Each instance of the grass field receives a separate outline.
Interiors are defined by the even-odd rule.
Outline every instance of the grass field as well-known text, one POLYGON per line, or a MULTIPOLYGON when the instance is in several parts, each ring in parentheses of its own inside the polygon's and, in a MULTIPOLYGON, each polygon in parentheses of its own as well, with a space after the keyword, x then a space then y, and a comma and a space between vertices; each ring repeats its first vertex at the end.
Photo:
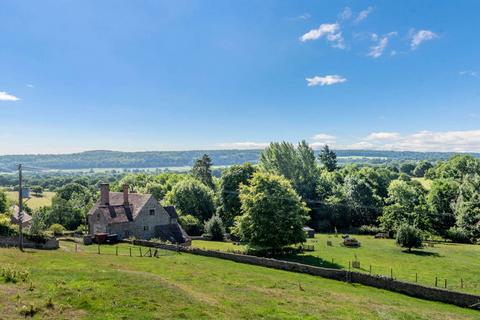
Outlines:
POLYGON ((419 181, 426 190, 430 190, 431 186, 433 182, 432 180, 425 178, 424 177, 420 178, 413 177, 412 180, 414 180, 419 181))
POLYGON ((159 258, 138 257, 138 248, 133 249, 134 257, 130 257, 127 245, 118 245, 120 257, 115 255, 115 247, 101 247, 102 254, 96 254, 97 246, 81 247, 77 254, 72 243, 62 242, 61 249, 54 251, 29 251, 23 254, 14 249, 0 249, 0 266, 21 266, 29 271, 32 283, 7 283, 0 277, 0 319, 19 319, 22 308, 30 311, 32 304, 36 319, 248 319, 430 319, 480 319, 480 312, 434 302, 425 301, 386 291, 312 276, 248 265, 218 259, 164 251, 159 258))
MULTIPOLYGON (((359 248, 346 248, 341 245, 342 238, 323 234, 317 234, 315 239, 309 239, 307 243, 315 245, 315 251, 288 258, 290 260, 318 266, 349 269, 349 261, 354 261, 356 257, 360 263, 361 269, 356 271, 369 272, 372 265, 372 273, 390 276, 391 268, 395 279, 414 282, 417 274, 419 282, 433 287, 437 276, 438 286, 444 287, 446 278, 449 289, 480 294, 480 273, 478 269, 480 261, 480 245, 472 245, 445 243, 437 244, 432 247, 427 247, 423 250, 410 253, 403 252, 402 248, 398 247, 393 239, 375 239, 371 236, 355 236, 363 245, 359 248), (327 240, 332 241, 332 246, 327 246, 327 240), (463 279, 463 288, 461 288, 461 279, 463 279)), ((243 250, 244 247, 226 243, 194 240, 192 246, 216 250, 243 250)))
MULTIPOLYGON (((52 202, 52 199, 55 194, 55 192, 50 192, 44 191, 42 197, 36 197, 31 194, 31 198, 26 201, 25 204, 29 207, 34 210, 39 208, 43 206, 50 206, 52 202)), ((16 191, 7 191, 7 198, 13 202, 18 203, 18 192, 16 191)))

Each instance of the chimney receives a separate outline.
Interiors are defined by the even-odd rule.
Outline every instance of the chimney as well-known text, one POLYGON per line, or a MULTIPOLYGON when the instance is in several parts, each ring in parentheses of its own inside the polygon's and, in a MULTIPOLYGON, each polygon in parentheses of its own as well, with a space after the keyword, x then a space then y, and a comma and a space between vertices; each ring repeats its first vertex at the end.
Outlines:
POLYGON ((109 184, 107 183, 101 183, 100 185, 101 201, 100 205, 109 205, 109 184))
POLYGON ((125 206, 128 206, 129 204, 129 186, 128 184, 124 184, 123 187, 123 202, 125 206))

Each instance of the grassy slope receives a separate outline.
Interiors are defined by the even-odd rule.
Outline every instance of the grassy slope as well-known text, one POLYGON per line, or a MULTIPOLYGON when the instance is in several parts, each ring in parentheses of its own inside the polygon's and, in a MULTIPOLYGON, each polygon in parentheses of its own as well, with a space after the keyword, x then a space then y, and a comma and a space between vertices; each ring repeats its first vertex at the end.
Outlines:
MULTIPOLYGON (((480 260, 480 245, 467 245, 447 243, 443 244, 437 244, 432 248, 428 247, 419 252, 408 254, 396 245, 394 240, 388 239, 375 239, 371 236, 354 236, 362 242, 361 248, 347 248, 340 245, 343 239, 323 234, 317 234, 315 239, 309 239, 308 243, 315 244, 315 252, 309 252, 290 259, 292 260, 315 265, 338 268, 348 268, 349 262, 355 260, 355 254, 361 263, 361 271, 368 272, 372 264, 372 272, 376 274, 390 275, 390 268, 393 268, 394 277, 400 280, 415 281, 415 273, 418 273, 418 281, 431 286, 435 285, 435 277, 438 276, 438 286, 444 286, 444 279, 447 278, 447 285, 449 289, 460 290, 460 278, 464 280, 464 291, 480 294, 480 272, 478 272, 478 264, 480 260), (332 247, 326 245, 327 240, 332 240, 332 247)), ((218 250, 243 250, 242 246, 236 246, 230 243, 217 243, 206 241, 193 241, 193 246, 218 250)))
MULTIPOLYGON (((32 209, 37 209, 43 206, 50 206, 52 202, 52 199, 55 194, 55 192, 50 192, 44 191, 42 197, 36 197, 31 194, 31 198, 25 202, 27 206, 31 208, 32 209)), ((7 196, 10 201, 17 203, 18 201, 18 192, 14 191, 7 191, 7 196)))
MULTIPOLYGON (((18 308, 25 304, 32 303, 41 308, 35 317, 44 319, 48 318, 128 319, 214 318, 221 319, 259 318, 274 319, 480 319, 480 312, 438 303, 425 301, 381 290, 306 275, 235 263, 218 259, 163 251, 161 258, 115 256, 113 247, 101 249, 106 253, 99 255, 95 254, 96 247, 89 247, 88 252, 81 247, 82 252, 75 254, 73 244, 67 243, 58 251, 31 251, 23 253, 13 249, 0 249, 0 265, 17 263, 30 270, 33 281, 33 291, 28 290, 29 285, 0 283, 0 319, 19 319, 18 308), (47 309, 46 304, 50 297, 54 304, 54 309, 47 309)), ((120 254, 128 254, 128 248, 124 244, 120 248, 120 254)))

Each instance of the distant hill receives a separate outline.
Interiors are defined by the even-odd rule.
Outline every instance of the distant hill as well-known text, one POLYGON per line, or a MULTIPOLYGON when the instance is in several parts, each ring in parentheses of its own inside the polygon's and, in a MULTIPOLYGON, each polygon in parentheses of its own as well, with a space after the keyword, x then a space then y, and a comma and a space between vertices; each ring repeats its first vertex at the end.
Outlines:
MULTIPOLYGON (((186 151, 158 151, 136 152, 127 152, 100 150, 69 154, 4 155, 0 157, 0 172, 10 172, 15 170, 16 164, 21 163, 28 167, 35 169, 70 170, 74 169, 119 168, 131 169, 136 168, 154 168, 191 166, 195 160, 205 153, 209 154, 214 164, 218 166, 225 166, 247 162, 257 163, 261 150, 208 150, 186 151)), ((375 164, 395 161, 416 160, 428 160, 434 161, 449 159, 454 153, 436 152, 388 151, 366 150, 336 150, 340 163, 371 163, 375 164)), ((479 153, 471 155, 480 157, 479 153)))

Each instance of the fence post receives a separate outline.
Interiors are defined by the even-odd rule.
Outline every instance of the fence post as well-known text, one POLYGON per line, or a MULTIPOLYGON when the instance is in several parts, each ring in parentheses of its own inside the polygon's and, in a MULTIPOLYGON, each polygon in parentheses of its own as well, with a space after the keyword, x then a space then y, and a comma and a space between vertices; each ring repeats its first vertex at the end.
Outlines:
POLYGON ((132 255, 132 251, 130 246, 129 248, 129 252, 130 258, 132 255))
POLYGON ((393 281, 393 268, 390 268, 390 277, 393 281))
POLYGON ((139 247, 140 257, 142 257, 142 247, 139 247))
POLYGON ((435 278, 435 286, 436 288, 438 283, 438 279, 436 276, 435 278))
POLYGON ((463 278, 461 278, 461 287, 463 290, 463 278))
POLYGON ((369 270, 370 276, 372 273, 372 267, 370 264, 369 270))
POLYGON ((418 282, 418 273, 415 273, 415 282, 418 282))
POLYGON ((79 244, 75 243, 75 252, 78 252, 78 245, 79 244))
POLYGON ((332 258, 332 264, 334 264, 334 258, 332 258))
POLYGON ((349 260, 349 272, 351 269, 351 262, 349 260))
POLYGON ((116 246, 116 256, 118 256, 118 246, 116 246))
POLYGON ((98 244, 98 251, 97 251, 99 255, 100 253, 100 244, 98 244))
POLYGON ((447 279, 445 279, 445 285, 444 283, 445 286, 445 290, 447 287, 447 279))

